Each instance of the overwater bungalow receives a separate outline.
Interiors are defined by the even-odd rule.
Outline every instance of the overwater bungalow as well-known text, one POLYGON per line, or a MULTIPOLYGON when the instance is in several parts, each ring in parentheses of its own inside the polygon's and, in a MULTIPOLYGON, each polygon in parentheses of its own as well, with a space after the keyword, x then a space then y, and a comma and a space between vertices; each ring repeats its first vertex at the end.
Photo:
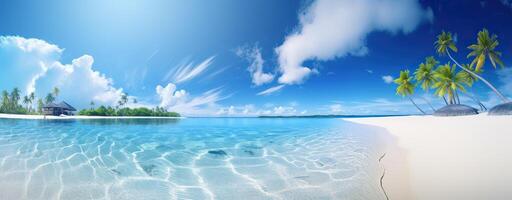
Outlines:
POLYGON ((43 106, 43 114, 46 115, 52 115, 56 116, 65 115, 74 115, 74 113, 72 112, 76 111, 76 109, 67 103, 63 101, 57 104, 53 103, 46 104, 48 105, 43 106))

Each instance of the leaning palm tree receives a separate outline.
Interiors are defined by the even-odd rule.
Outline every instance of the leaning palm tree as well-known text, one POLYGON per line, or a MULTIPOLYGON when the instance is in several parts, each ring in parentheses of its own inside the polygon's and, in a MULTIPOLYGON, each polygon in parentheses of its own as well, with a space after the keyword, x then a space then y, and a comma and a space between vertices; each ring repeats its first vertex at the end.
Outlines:
MULTIPOLYGON (((421 63, 419 67, 414 73, 417 84, 419 84, 422 89, 428 94, 430 89, 435 81, 435 79, 433 76, 433 69, 438 62, 432 57, 427 57, 425 63, 421 63)), ((435 110, 432 105, 429 101, 425 99, 433 111, 435 112, 435 110)))
POLYGON ((410 74, 409 70, 402 70, 401 72, 400 70, 400 74, 399 78, 395 79, 394 82, 398 85, 396 89, 396 94, 405 97, 407 96, 412 103, 421 113, 426 114, 413 100, 410 96, 414 94, 415 85, 411 82, 413 78, 408 74, 410 74))
POLYGON ((466 92, 463 84, 467 83, 463 73, 459 72, 458 74, 456 71, 456 65, 450 66, 449 62, 447 64, 440 66, 436 69, 434 73, 434 77, 436 78, 436 82, 433 84, 433 88, 436 88, 435 94, 440 97, 447 96, 450 104, 460 104, 460 100, 458 97, 458 91, 466 92))
MULTIPOLYGON (((490 38, 488 32, 485 28, 484 30, 478 33, 478 40, 477 44, 471 45, 469 48, 473 50, 468 56, 476 56, 479 60, 473 61, 482 66, 485 61, 485 57, 488 55, 495 66, 495 62, 502 63, 499 59, 500 53, 493 50, 498 46, 498 42, 495 35, 490 38)), ((443 55, 448 55, 451 60, 459 67, 463 70, 481 80, 499 96, 504 102, 508 102, 508 99, 497 90, 492 84, 482 77, 475 73, 465 68, 461 65, 451 56, 450 51, 457 52, 457 48, 452 38, 452 34, 448 32, 443 31, 440 35, 437 36, 437 40, 435 43, 436 50, 438 54, 443 55)))
MULTIPOLYGON (((469 94, 467 92, 467 96, 474 100, 479 106, 480 106, 481 110, 487 110, 486 106, 481 102, 471 90, 471 86, 472 87, 474 83, 478 81, 478 78, 470 74, 465 71, 462 71, 460 72, 465 80, 465 83, 468 87, 470 91, 469 94)), ((481 68, 479 69, 474 68, 476 67, 472 67, 475 65, 467 64, 463 64, 462 66, 467 69, 477 74, 481 74, 483 71, 481 68)))

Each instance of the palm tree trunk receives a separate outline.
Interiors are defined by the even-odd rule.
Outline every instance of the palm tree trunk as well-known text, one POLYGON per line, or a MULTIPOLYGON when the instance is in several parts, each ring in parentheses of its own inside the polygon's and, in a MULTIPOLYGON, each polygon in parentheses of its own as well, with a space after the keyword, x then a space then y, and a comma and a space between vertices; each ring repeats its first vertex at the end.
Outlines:
POLYGON ((422 98, 429 106, 432 110, 434 112, 435 112, 435 108, 433 107, 431 103, 427 98, 423 97, 422 98))
POLYGON ((481 110, 482 111, 486 111, 487 109, 485 105, 480 101, 474 93, 470 87, 470 92, 468 93, 463 93, 470 98, 477 104, 478 104, 481 110))
POLYGON ((458 92, 455 90, 455 94, 457 102, 457 104, 460 104, 460 100, 458 92))
POLYGON ((449 105, 447 100, 445 96, 443 95, 442 97, 446 105, 449 105))
POLYGON ((409 99, 418 110, 424 115, 426 114, 413 100, 411 97, 408 97, 409 99))
POLYGON ((477 77, 479 79, 483 82, 500 97, 503 102, 505 103, 509 102, 509 100, 495 88, 492 84, 482 77, 475 73, 470 70, 467 69, 461 66, 451 55, 449 51, 450 50, 446 51, 451 60, 459 67, 463 70, 472 75, 473 76, 477 77))

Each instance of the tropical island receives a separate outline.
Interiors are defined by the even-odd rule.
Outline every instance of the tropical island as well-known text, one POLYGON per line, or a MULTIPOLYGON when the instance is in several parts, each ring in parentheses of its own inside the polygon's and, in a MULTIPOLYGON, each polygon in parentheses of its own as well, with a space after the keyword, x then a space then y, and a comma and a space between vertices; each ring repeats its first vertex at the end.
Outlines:
MULTIPOLYGON (((71 116, 75 114, 76 109, 64 101, 55 104, 60 92, 59 88, 54 87, 51 93, 48 93, 43 100, 43 98, 36 98, 34 91, 22 97, 21 96, 21 92, 18 88, 14 88, 10 93, 6 90, 2 91, 0 110, 0 114, 33 115, 39 115, 44 116, 48 115, 61 116, 71 116), (33 103, 34 105, 36 99, 37 106, 34 109, 33 103)), ((91 108, 87 109, 83 109, 78 112, 78 116, 90 116, 113 117, 180 117, 180 113, 166 111, 165 109, 158 106, 152 109, 144 107, 129 108, 124 106, 128 103, 128 94, 123 93, 117 105, 113 107, 111 106, 101 106, 94 108, 95 103, 91 101, 91 108)), ((137 103, 137 99, 133 99, 134 103, 137 103)))

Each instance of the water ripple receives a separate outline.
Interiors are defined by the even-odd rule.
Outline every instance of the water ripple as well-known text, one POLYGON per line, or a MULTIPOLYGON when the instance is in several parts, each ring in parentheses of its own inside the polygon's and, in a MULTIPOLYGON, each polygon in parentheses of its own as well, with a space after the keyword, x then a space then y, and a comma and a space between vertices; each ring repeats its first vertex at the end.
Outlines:
POLYGON ((63 123, 53 121, 21 120, 0 120, 0 199, 213 199, 309 199, 383 199, 378 186, 379 168, 375 160, 380 154, 377 143, 372 139, 372 131, 337 119, 310 120, 304 119, 185 119, 181 121, 151 123, 147 122, 127 123, 120 121, 106 123, 97 121, 91 122, 80 120, 63 123))

